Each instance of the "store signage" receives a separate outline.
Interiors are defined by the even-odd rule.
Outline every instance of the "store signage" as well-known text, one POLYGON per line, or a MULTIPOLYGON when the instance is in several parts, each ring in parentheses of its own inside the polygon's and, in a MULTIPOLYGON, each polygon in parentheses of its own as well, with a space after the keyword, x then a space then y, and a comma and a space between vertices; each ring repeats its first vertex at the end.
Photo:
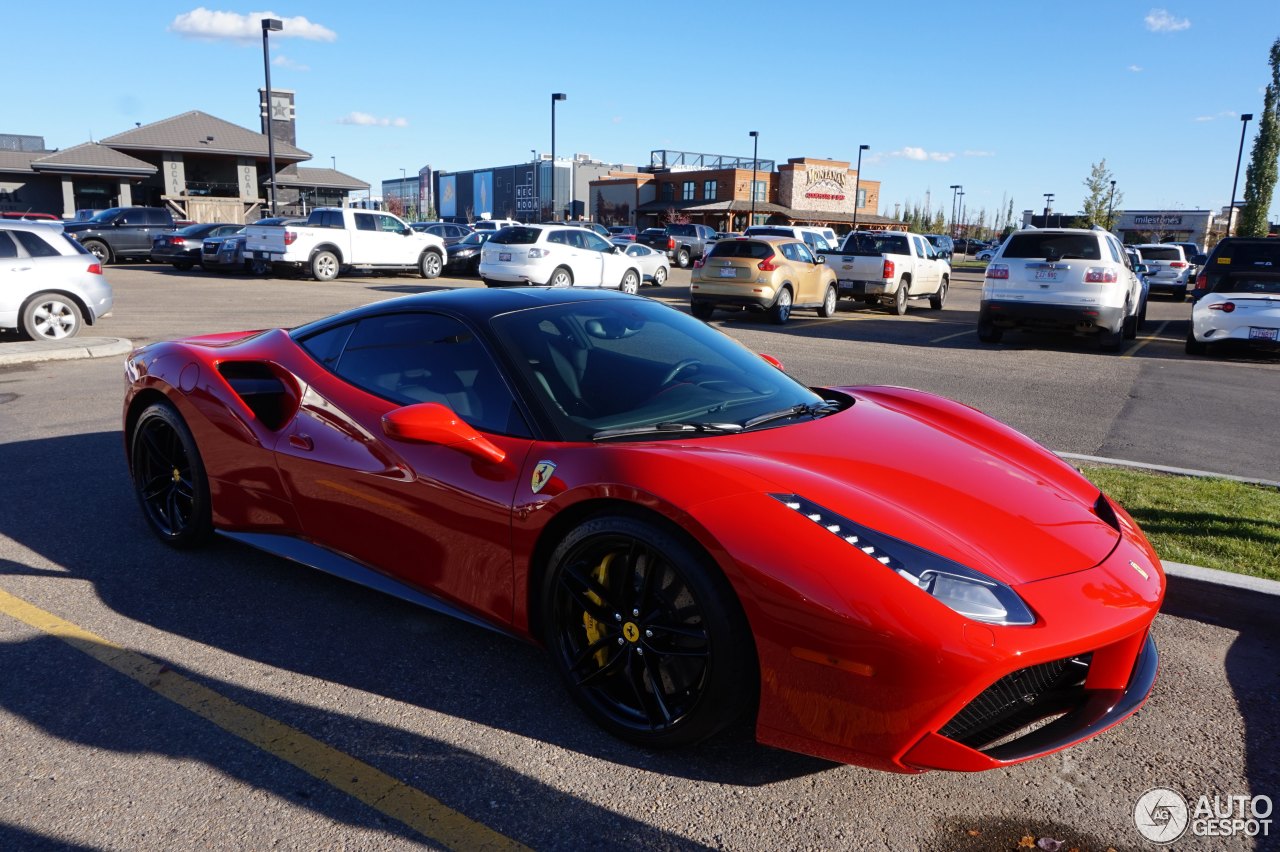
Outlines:
POLYGON ((1147 215, 1145 216, 1134 216, 1134 222, 1135 226, 1150 225, 1182 225, 1182 215, 1147 215))
POLYGON ((806 172, 807 180, 804 198, 842 201, 847 197, 844 193, 847 174, 846 170, 828 169, 808 169, 806 172))

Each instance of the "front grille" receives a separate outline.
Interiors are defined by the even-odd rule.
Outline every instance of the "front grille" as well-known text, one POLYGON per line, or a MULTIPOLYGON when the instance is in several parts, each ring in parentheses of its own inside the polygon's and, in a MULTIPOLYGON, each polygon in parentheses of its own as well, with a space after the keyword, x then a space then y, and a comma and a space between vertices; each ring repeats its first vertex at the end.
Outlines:
POLYGON ((1084 698, 1083 684, 1091 661, 1092 653, 1024 668, 1001 678, 985 690, 958 713, 939 731, 942 735, 972 748, 981 748, 1004 738, 1038 721, 1067 712, 1081 704, 1084 698))

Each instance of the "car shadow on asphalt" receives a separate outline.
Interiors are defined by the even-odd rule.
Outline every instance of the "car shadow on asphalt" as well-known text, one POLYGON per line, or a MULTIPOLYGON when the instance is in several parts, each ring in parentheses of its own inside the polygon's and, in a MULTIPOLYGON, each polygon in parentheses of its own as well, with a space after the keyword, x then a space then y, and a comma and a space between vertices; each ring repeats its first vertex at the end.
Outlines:
MULTIPOLYGON (((647 752, 606 735, 573 705, 545 655, 536 648, 220 538, 201 551, 176 551, 161 544, 149 531, 135 502, 116 431, 0 444, 0 468, 8 472, 0 488, 0 533, 63 570, 0 560, 0 589, 15 575, 90 582, 104 606, 130 619, 236 656, 582 754, 612 764, 675 777, 741 786, 759 786, 824 771, 835 764, 758 745, 743 726, 698 747, 668 752, 647 752), (77 474, 55 486, 31 489, 28 483, 49 481, 42 472, 51 457, 77 474), (51 523, 65 532, 50 535, 51 523)), ((623 818, 441 740, 229 684, 200 680, 241 703, 310 733, 441 799, 463 797, 453 806, 490 824, 490 800, 508 801, 521 811, 512 826, 536 825, 550 812, 576 836, 589 837, 603 825, 616 824, 648 845, 680 847, 680 839, 623 818)), ((192 717, 174 717, 171 734, 155 739, 133 733, 138 695, 119 676, 42 638, 1 647, 0 704, 64 740, 126 751, 158 749, 195 757, 288 798, 295 798, 294 781, 282 782, 276 764, 218 746, 205 745, 192 717)), ((343 815, 359 824, 382 826, 373 813, 343 815)))

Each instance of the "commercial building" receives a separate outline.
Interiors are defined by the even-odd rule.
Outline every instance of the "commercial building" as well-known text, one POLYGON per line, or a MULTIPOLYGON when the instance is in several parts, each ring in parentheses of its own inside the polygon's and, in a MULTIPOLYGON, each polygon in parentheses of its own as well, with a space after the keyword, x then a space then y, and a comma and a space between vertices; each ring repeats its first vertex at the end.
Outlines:
MULTIPOLYGON (((1220 210, 1115 210, 1116 221, 1113 231, 1126 244, 1193 242, 1204 248, 1210 247, 1227 232, 1227 207, 1220 210)), ((1031 210, 1023 210, 1022 227, 1045 227, 1060 228, 1081 227, 1082 214, 1050 213, 1046 216, 1031 210)), ((1238 218, 1240 208, 1238 204, 1235 213, 1238 218)))
POLYGON ((368 184, 334 169, 300 167, 312 155, 296 146, 293 91, 273 89, 270 122, 263 89, 259 91, 259 110, 263 131, 257 132, 197 110, 61 150, 48 150, 39 136, 0 135, 0 210, 24 210, 73 217, 77 211, 136 205, 169 207, 176 219, 212 222, 243 222, 257 220, 270 209, 268 125, 274 137, 278 211, 298 216, 314 206, 341 205, 350 191, 368 190, 368 184))

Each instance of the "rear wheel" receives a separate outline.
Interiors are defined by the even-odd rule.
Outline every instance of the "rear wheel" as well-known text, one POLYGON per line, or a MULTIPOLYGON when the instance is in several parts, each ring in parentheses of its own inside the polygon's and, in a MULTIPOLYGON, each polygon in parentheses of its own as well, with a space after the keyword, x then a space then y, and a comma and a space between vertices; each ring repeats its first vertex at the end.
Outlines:
POLYGON ((211 504, 205 471, 193 436, 178 412, 168 402, 157 402, 145 409, 136 423, 131 442, 131 471, 135 492, 149 526, 161 540, 173 547, 186 548, 202 545, 212 534, 211 504))
POLYGON ((333 252, 325 250, 319 252, 311 258, 310 269, 312 276, 318 281, 330 281, 336 279, 339 273, 339 264, 337 256, 333 252))
POLYGON ((679 267, 683 269, 688 267, 690 263, 690 254, 687 248, 681 248, 678 252, 676 258, 676 262, 679 267))
POLYGON ((655 272, 653 276, 653 285, 661 287, 666 283, 668 276, 668 271, 666 266, 660 266, 655 272))
POLYGON ((573 280, 571 272, 567 269, 563 267, 557 267, 553 272, 548 282, 549 286, 558 287, 567 287, 572 286, 573 280))
POLYGON ((442 274, 443 268, 443 261, 441 257, 437 252, 428 250, 423 253, 419 261, 419 272, 422 278, 427 279, 433 279, 438 277, 442 274))
POLYGON ((174 268, 180 271, 188 271, 192 269, 194 264, 190 261, 177 261, 172 264, 174 268))
POLYGON ((707 302, 693 301, 690 307, 691 314, 696 318, 705 321, 709 320, 712 316, 714 312, 714 304, 707 302))
POLYGON ((1185 352, 1189 355, 1203 355, 1207 354, 1208 348, 1207 344, 1196 339, 1193 329, 1189 327, 1185 343, 1185 352))
POLYGON ((589 519, 568 534, 552 554, 542 595, 543 637, 570 694, 598 725, 616 736, 650 748, 680 746, 698 742, 727 727, 754 704, 755 686, 751 633, 730 585, 705 556, 660 526, 623 515, 589 519))
POLYGON ((1123 319, 1116 329, 1101 329, 1098 334, 1098 341, 1100 349, 1105 352, 1115 353, 1120 351, 1123 345, 1125 323, 1123 319))
POLYGON ((1187 295, 1187 288, 1185 285, 1175 290, 1174 290, 1172 294, 1175 301, 1180 303, 1185 302, 1187 295))
POLYGON ((977 330, 977 335, 980 342, 991 344, 999 343, 1002 339, 1003 335, 1003 329, 997 326, 990 319, 979 319, 977 330))
POLYGON ((891 308, 894 313, 899 316, 905 315, 907 311, 909 282, 905 279, 900 281, 893 297, 891 308))
POLYGON ((824 318, 829 318, 835 315, 837 307, 837 295, 835 285, 829 285, 824 296, 822 304, 818 310, 818 315, 824 318))
POLYGON ((770 317, 775 324, 781 325, 786 323, 789 319, 793 302, 792 294, 789 288, 783 287, 778 294, 774 304, 770 309, 770 317))
POLYGON ((83 326, 83 319, 79 307, 74 300, 64 295, 50 292, 36 294, 22 311, 21 328, 24 335, 33 340, 60 340, 76 336, 83 326))
POLYGON ((944 307, 947 295, 949 284, 948 278, 944 276, 941 281, 938 291, 934 294, 930 296, 930 307, 934 310, 940 310, 944 307))
POLYGON ((1132 316, 1126 315, 1122 323, 1123 337, 1126 341, 1136 338, 1140 316, 1136 311, 1132 316))

